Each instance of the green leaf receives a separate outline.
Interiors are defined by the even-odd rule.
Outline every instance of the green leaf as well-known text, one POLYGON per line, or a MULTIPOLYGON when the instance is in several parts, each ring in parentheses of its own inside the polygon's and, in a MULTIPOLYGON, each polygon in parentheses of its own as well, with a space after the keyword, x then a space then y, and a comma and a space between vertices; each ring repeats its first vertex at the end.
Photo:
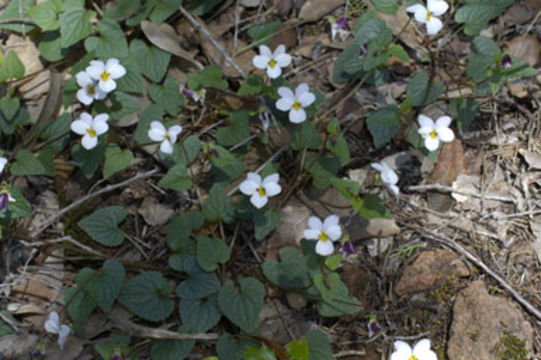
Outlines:
POLYGON ((187 174, 187 169, 185 163, 178 163, 169 169, 166 175, 159 181, 158 185, 163 188, 167 189, 171 189, 177 191, 184 191, 190 189, 193 185, 193 184, 190 178, 187 174))
POLYGON ((178 83, 175 79, 171 78, 167 78, 163 85, 151 84, 149 87, 149 95, 152 100, 156 103, 161 105, 167 112, 170 116, 175 116, 179 113, 181 106, 183 106, 183 98, 180 94, 180 88, 178 83))
POLYGON ((95 15, 94 11, 85 10, 84 5, 84 0, 65 0, 65 10, 59 17, 61 38, 61 47, 66 48, 74 44, 92 34, 93 28, 91 21, 95 15))
POLYGON ((222 72, 221 68, 215 65, 211 65, 206 67, 198 73, 189 73, 187 77, 187 84, 190 89, 195 90, 204 85, 216 87, 222 89, 227 89, 228 85, 227 81, 222 78, 222 72))
POLYGON ((340 132, 339 123, 338 119, 332 119, 327 128, 327 132, 330 134, 326 142, 326 148, 339 159, 342 166, 350 161, 350 156, 349 147, 346 141, 340 132))
POLYGON ((234 285, 230 283, 225 284, 221 289, 218 295, 218 303, 221 310, 226 317, 245 332, 253 334, 256 330, 256 321, 263 305, 265 290, 263 285, 255 278, 246 277, 239 280, 240 289, 236 289, 234 285))
POLYGON ((473 98, 469 98, 465 99, 455 99, 451 102, 450 107, 451 112, 453 118, 457 120, 457 125, 458 131, 460 135, 464 135, 475 118, 479 110, 479 104, 477 100, 473 98))
POLYGON ((35 157, 33 153, 26 149, 20 149, 17 153, 15 162, 11 165, 10 170, 13 175, 18 176, 41 175, 45 174, 46 172, 45 168, 41 162, 35 157))
POLYGON ((26 109, 20 107, 20 102, 18 98, 11 98, 7 96, 0 99, 0 129, 4 134, 9 135, 13 134, 15 130, 18 125, 22 125, 28 122, 30 117, 26 109))
POLYGON ((75 162, 80 168, 82 172, 87 178, 91 178, 104 158, 106 147, 104 142, 99 142, 97 146, 90 150, 87 150, 82 147, 80 143, 77 144, 72 147, 71 152, 72 157, 75 162))
POLYGON ((424 70, 417 73, 412 78, 409 82, 407 86, 407 96, 412 99, 412 106, 424 106, 429 104, 435 101, 442 92, 444 87, 444 84, 440 82, 436 83, 432 83, 429 89, 430 74, 424 70))
POLYGON ((275 360, 277 359, 275 354, 268 348, 264 345, 261 347, 248 347, 244 352, 243 358, 246 360, 275 360))
POLYGON ((142 41, 138 39, 134 39, 130 44, 129 51, 130 57, 134 58, 140 69, 141 73, 154 82, 160 82, 167 70, 171 56, 172 55, 164 51, 153 46, 148 46, 142 41))
POLYGON ((192 349, 195 344, 195 340, 160 340, 153 342, 151 350, 151 360, 178 360, 185 359, 190 353, 192 349))
POLYGON ((178 157, 175 153, 173 154, 176 158, 176 163, 190 164, 196 159, 199 154, 201 150, 202 145, 197 135, 191 135, 183 141, 178 152, 178 157))
POLYGON ((211 153, 210 160, 214 168, 213 170, 216 175, 216 181, 221 182, 229 182, 237 178, 243 174, 244 170, 244 163, 224 148, 216 144, 215 149, 218 155, 218 157, 211 153))
POLYGON ((401 127, 401 122, 398 113, 398 108, 394 105, 388 105, 369 114, 366 120, 367 127, 373 138, 376 149, 380 149, 386 145, 399 131, 401 127))
MULTIPOLYGON (((0 20, 16 19, 21 18, 29 17, 29 12, 32 6, 35 4, 36 0, 10 0, 6 7, 3 8, 0 14, 0 20), (19 8, 19 4, 22 4, 21 12, 19 8)), ((15 31, 21 33, 25 32, 28 33, 37 28, 34 24, 25 24, 14 22, 8 22, 10 23, 0 24, 0 29, 10 30, 15 31)), ((3 4, 7 3, 4 0, 3 4)))
MULTIPOLYGON (((12 327, 0 319, 0 337, 4 336, 5 335, 11 334, 14 332, 12 327)), ((12 323, 17 323, 17 321, 9 312, 5 310, 1 310, 2 315, 3 315, 14 322, 12 323)))
POLYGON ((305 336, 306 341, 308 342, 309 354, 308 360, 325 360, 332 359, 333 355, 332 349, 329 342, 327 336, 323 333, 317 330, 310 330, 305 336))
POLYGON ((363 217, 367 219, 376 218, 383 218, 392 219, 392 216, 385 206, 383 202, 378 196, 373 194, 369 194, 362 199, 357 199, 353 204, 353 209, 359 213, 363 217))
POLYGON ((120 293, 118 300, 122 304, 135 314, 143 319, 151 321, 158 321, 165 320, 171 313, 175 304, 170 298, 169 287, 167 281, 160 272, 154 271, 148 271, 134 277, 129 282, 125 284, 120 293))
MULTIPOLYGON (((168 225, 166 239, 168 246, 174 251, 186 251, 186 244, 185 240, 188 240, 190 235, 194 229, 200 228, 204 222, 202 214, 198 211, 191 211, 182 214, 172 219, 168 225)), ((193 248, 195 255, 195 245, 193 248)))
POLYGON ((249 120, 247 112, 243 110, 238 110, 231 113, 230 118, 230 126, 219 128, 216 134, 217 142, 221 145, 225 147, 229 147, 237 144, 243 141, 250 136, 249 120))
POLYGON ((340 276, 336 273, 332 272, 325 275, 321 274, 321 273, 314 276, 313 281, 315 286, 320 293, 323 299, 317 304, 318 311, 321 316, 329 317, 355 313, 360 311, 360 306, 357 301, 348 295, 348 290, 345 284, 341 281, 340 276))
POLYGON ((42 57, 46 60, 50 62, 55 62, 60 60, 67 54, 68 50, 63 48, 62 49, 60 30, 54 31, 48 31, 44 33, 40 42, 39 41, 38 49, 42 57))
POLYGON ((21 193, 20 189, 16 187, 11 187, 9 190, 10 195, 17 201, 13 202, 9 202, 6 208, 0 211, 0 217, 5 219, 7 218, 11 219, 24 218, 30 216, 32 212, 31 206, 26 199, 21 193))
POLYGON ((200 16, 208 14, 211 11, 219 4, 222 4, 222 0, 207 0, 203 1, 199 0, 187 0, 186 5, 189 10, 196 15, 200 16))
POLYGON ((25 72, 25 68, 23 64, 19 58, 16 52, 10 50, 4 60, 0 64, 0 83, 4 82, 11 79, 19 79, 23 77, 25 72))
POLYGON ((179 10, 179 6, 180 6, 183 0, 157 0, 154 8, 152 12, 149 17, 151 21, 157 24, 163 22, 172 15, 179 10))
POLYGON ((107 19, 115 20, 116 21, 123 20, 131 16, 140 6, 140 0, 116 0, 117 6, 111 6, 107 8, 105 12, 103 17, 107 19))
POLYGON ((123 208, 119 206, 109 206, 96 210, 90 215, 79 221, 77 225, 82 229, 94 240, 105 246, 113 247, 120 245, 123 241, 126 235, 118 226, 125 218, 127 214, 123 208))
POLYGON ((263 265, 263 273, 268 280, 280 287, 286 289, 301 289, 309 287, 312 284, 308 275, 308 270, 306 265, 306 261, 303 256, 298 250, 284 246, 279 252, 280 263, 272 259, 266 261, 263 265))
POLYGON ((125 279, 125 273, 124 268, 121 264, 114 260, 106 260, 101 269, 97 271, 89 268, 85 268, 81 270, 86 272, 85 279, 86 280, 78 283, 80 289, 85 292, 88 296, 92 297, 95 302, 103 311, 108 312, 110 311, 114 302, 119 294, 125 279))
POLYGON ((244 360, 242 355, 247 347, 256 345, 257 344, 247 339, 241 338, 235 338, 227 333, 223 333, 219 338, 217 344, 216 349, 220 360, 244 360))
POLYGON ((259 211, 255 212, 253 217, 255 238, 257 241, 261 241, 277 227, 279 223, 280 219, 280 212, 279 212, 269 208, 263 211, 259 211))
POLYGON ((376 10, 383 13, 392 15, 396 14, 398 7, 398 0, 371 0, 371 2, 376 10))
POLYGON ((244 81, 241 85, 237 92, 239 95, 258 94, 263 92, 264 88, 264 84, 261 77, 260 77, 256 75, 249 75, 244 81))
POLYGON ((287 352, 290 356, 292 360, 308 360, 309 356, 309 347, 306 338, 302 338, 298 340, 296 339, 291 340, 287 345, 287 352))
POLYGON ((313 184, 316 188, 320 188, 320 189, 328 187, 331 183, 332 179, 336 176, 340 168, 340 161, 336 158, 332 157, 318 156, 311 156, 305 161, 304 168, 309 171, 312 177, 313 184))
POLYGON ((343 255, 341 254, 335 254, 330 256, 325 259, 325 265, 332 271, 333 271, 337 270, 340 266, 342 262, 343 258, 343 255))
POLYGON ((117 80, 117 90, 129 93, 142 94, 144 90, 143 81, 139 65, 134 58, 129 57, 122 60, 122 64, 126 69, 126 75, 117 80))
POLYGON ((295 126, 291 138, 291 147, 295 150, 300 150, 304 149, 317 150, 321 144, 321 138, 319 132, 311 121, 306 121, 302 123, 295 126))
POLYGON ((252 42, 258 42, 258 44, 268 44, 272 38, 273 35, 277 32, 278 28, 281 24, 280 22, 276 21, 268 23, 259 25, 255 25, 249 28, 247 32, 248 36, 252 39, 252 42), (263 40, 260 43, 259 40, 263 40))
POLYGON ((353 43, 348 46, 341 52, 336 61, 334 66, 333 81, 339 83, 344 83, 356 78, 360 77, 362 72, 363 66, 363 62, 360 56, 361 50, 361 44, 353 43))
POLYGON ((114 174, 128 167, 132 162, 134 158, 132 152, 128 149, 122 150, 118 145, 114 144, 110 144, 107 148, 105 154, 105 161, 103 169, 103 176, 105 180, 114 174))
POLYGON ((505 11, 506 8, 513 4, 513 0, 466 0, 466 5, 461 6, 455 13, 455 21, 458 23, 465 23, 464 33, 471 36, 479 34, 488 24, 489 21, 498 16, 505 11))
POLYGON ((139 118, 135 134, 135 141, 140 144, 148 143, 152 140, 148 137, 148 132, 150 128, 150 122, 162 119, 165 113, 165 111, 162 106, 155 104, 151 104, 144 110, 139 118))
POLYGON ((208 298, 191 300, 187 299, 182 299, 179 304, 179 310, 183 325, 189 327, 191 331, 198 333, 204 333, 217 324, 221 318, 222 314, 218 306, 216 295, 213 295, 208 298))
POLYGON ((125 93, 119 91, 115 91, 112 95, 109 96, 110 103, 102 101, 95 103, 94 108, 95 112, 100 113, 108 113, 111 119, 115 120, 119 120, 126 116, 130 115, 141 110, 133 97, 125 93))
POLYGON ((48 31, 55 30, 59 28, 60 24, 57 17, 64 9, 64 5, 62 0, 46 0, 41 3, 33 7, 29 10, 28 14, 33 21, 44 31, 48 31))
POLYGON ((101 19, 98 23, 99 36, 94 36, 86 38, 84 45, 87 52, 93 52, 97 57, 106 58, 123 58, 128 56, 128 44, 126 38, 122 29, 116 21, 108 19, 101 19))
POLYGON ((63 135, 67 135, 70 131, 70 127, 72 120, 71 113, 64 113, 53 120, 49 121, 39 128, 39 138, 46 141, 51 141, 62 138, 63 135))
POLYGON ((229 223, 233 221, 234 211, 230 198, 227 195, 224 186, 220 184, 214 184, 210 191, 208 196, 202 207, 202 214, 206 221, 211 222, 224 221, 225 223, 229 223))
POLYGON ((208 271, 215 271, 219 263, 224 264, 229 260, 230 256, 230 249, 223 241, 208 237, 200 236, 197 240, 197 259, 199 264, 203 270, 208 271))
POLYGON ((84 286, 92 280, 94 273, 90 268, 84 268, 76 274, 76 283, 79 287, 71 287, 66 291, 64 300, 67 305, 67 311, 74 323, 75 328, 79 330, 83 329, 87 319, 97 305, 95 299, 83 290, 84 286))
POLYGON ((189 277, 178 285, 176 289, 176 293, 178 297, 184 300, 197 300, 206 298, 213 294, 217 293, 221 289, 221 284, 218 278, 214 272, 206 272, 196 266, 197 271, 190 273, 189 277))

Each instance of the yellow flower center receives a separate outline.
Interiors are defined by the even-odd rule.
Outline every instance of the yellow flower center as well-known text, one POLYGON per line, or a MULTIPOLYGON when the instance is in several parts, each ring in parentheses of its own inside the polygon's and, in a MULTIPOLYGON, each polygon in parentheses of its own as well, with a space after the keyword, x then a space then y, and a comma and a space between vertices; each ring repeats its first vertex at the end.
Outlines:
POLYGON ((430 138, 435 139, 437 137, 437 133, 434 129, 429 135, 430 138))
POLYGON ((294 108, 292 109, 299 110, 301 108, 301 104, 297 101, 295 101, 292 106, 294 108))
POLYGON ((262 197, 266 195, 266 192, 263 186, 260 186, 257 191, 258 191, 258 194, 262 197))
POLYGON ((415 355, 411 355, 408 359, 409 360, 419 360, 415 355))
MULTIPOLYGON (((430 11, 427 11, 426 21, 430 21, 432 14, 430 11)), ((410 358, 409 360, 411 360, 410 358)))
POLYGON ((320 231, 319 234, 319 240, 323 242, 326 242, 329 238, 327 234, 323 231, 320 231))
POLYGON ((91 137, 93 138, 96 137, 97 134, 96 134, 95 130, 91 127, 90 127, 86 130, 87 132, 90 136, 91 137))
POLYGON ((95 85, 89 85, 88 88, 88 92, 90 95, 94 95, 95 93, 95 85))
POLYGON ((172 142, 171 138, 168 132, 166 132, 165 136, 165 140, 166 139, 171 142, 172 142))
POLYGON ((111 74, 106 71, 102 71, 104 72, 101 75, 101 79, 105 82, 109 79, 110 75, 111 74))
POLYGON ((277 63, 278 62, 274 59, 271 59, 268 63, 268 64, 271 68, 275 68, 274 67, 277 63))

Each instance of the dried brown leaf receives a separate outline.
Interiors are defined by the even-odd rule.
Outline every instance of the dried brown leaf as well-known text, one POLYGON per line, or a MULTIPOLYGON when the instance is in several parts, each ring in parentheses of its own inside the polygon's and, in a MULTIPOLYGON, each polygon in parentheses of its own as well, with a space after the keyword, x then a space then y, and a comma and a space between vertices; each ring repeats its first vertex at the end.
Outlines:
POLYGON ((333 10, 345 3, 345 0, 309 0, 304 3, 301 9, 299 14, 299 18, 304 21, 311 22, 320 20, 323 17, 328 14, 333 10))
POLYGON ((510 54, 521 59, 529 65, 534 67, 539 61, 541 47, 538 40, 536 36, 532 34, 525 34, 512 38, 507 44, 510 54))
POLYGON ((525 150, 526 149, 520 149, 519 152, 524 158, 530 167, 530 168, 534 169, 541 170, 541 154, 525 150))

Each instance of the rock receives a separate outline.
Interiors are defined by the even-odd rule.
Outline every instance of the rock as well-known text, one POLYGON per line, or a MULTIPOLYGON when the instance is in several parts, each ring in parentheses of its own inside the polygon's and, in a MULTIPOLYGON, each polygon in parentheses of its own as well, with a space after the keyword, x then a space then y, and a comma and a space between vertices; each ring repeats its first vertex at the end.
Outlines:
POLYGON ((302 294, 291 292, 287 292, 286 295, 287 302, 290 307, 295 310, 300 310, 306 307, 307 303, 306 297, 302 294))
POLYGON ((397 225, 394 219, 376 218, 370 219, 366 219, 356 214, 351 221, 346 230, 350 237, 351 241, 358 241, 364 239, 375 237, 387 237, 395 235, 399 233, 400 229, 397 225))
POLYGON ((162 224, 167 221, 171 217, 174 212, 174 210, 168 207, 157 202, 157 200, 153 197, 146 197, 138 210, 139 214, 143 217, 146 223, 151 226, 156 226, 162 224))
POLYGON ((421 252, 412 264, 406 266, 398 283, 395 289, 396 294, 400 296, 407 294, 423 291, 431 288, 446 278, 453 275, 464 276, 470 276, 470 271, 454 252, 442 249, 434 249, 421 252))
POLYGON ((448 360, 501 360, 501 356, 497 350, 505 340, 511 334, 524 341, 527 351, 532 352, 533 329, 523 315, 518 305, 508 298, 489 295, 483 281, 479 280, 474 282, 467 288, 461 291, 457 296, 453 309, 453 319, 450 338, 448 345, 448 360))
POLYGON ((282 209, 282 211, 279 224, 266 243, 266 259, 276 259, 278 251, 283 247, 287 246, 298 247, 303 236, 304 231, 307 227, 307 222, 311 214, 310 210, 305 206, 294 201, 290 201, 282 209))

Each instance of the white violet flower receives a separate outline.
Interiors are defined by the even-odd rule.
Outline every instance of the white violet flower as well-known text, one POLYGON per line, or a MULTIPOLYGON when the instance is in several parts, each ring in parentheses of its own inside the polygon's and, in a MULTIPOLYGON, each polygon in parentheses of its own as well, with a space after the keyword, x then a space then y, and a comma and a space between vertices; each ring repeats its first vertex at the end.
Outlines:
POLYGON ((81 143, 83 147, 87 150, 94 148, 97 144, 99 136, 107 132, 109 128, 107 121, 109 119, 109 115, 105 114, 99 114, 94 117, 87 112, 83 112, 80 116, 80 118, 76 120, 71 123, 71 130, 78 134, 83 136, 81 143))
POLYGON ((348 18, 344 16, 337 20, 333 17, 332 16, 328 18, 331 25, 331 40, 334 42, 336 35, 340 35, 341 41, 343 41, 347 38, 349 34, 347 22, 348 18))
POLYGON ((56 311, 52 311, 49 315, 48 319, 44 325, 46 331, 54 334, 58 334, 58 344, 61 349, 63 349, 64 344, 66 337, 70 334, 70 329, 68 325, 60 324, 59 320, 59 316, 56 311))
POLYGON ((107 95, 107 93, 101 90, 98 85, 98 81, 91 78, 89 74, 84 71, 76 73, 76 78, 77 84, 82 88, 77 91, 76 97, 79 101, 85 105, 89 105, 95 100, 103 100, 107 95))
POLYGON ((110 58, 105 64, 103 61, 97 60, 90 61, 90 65, 86 68, 86 72, 90 75, 90 77, 98 82, 98 87, 106 93, 108 93, 116 89, 117 84, 116 84, 115 80, 123 77, 126 73, 126 69, 120 64, 118 59, 114 58, 110 58))
POLYGON ((301 123, 305 121, 307 116, 304 109, 312 104, 315 100, 315 95, 309 91, 309 86, 305 83, 300 83, 295 90, 295 94, 289 87, 282 87, 278 88, 278 93, 281 97, 276 103, 276 108, 282 111, 289 111, 289 120, 293 123, 301 123))
POLYGON ((383 161, 379 163, 372 163, 371 166, 374 169, 380 172, 380 177, 382 181, 385 185, 393 194, 393 195, 398 196, 399 192, 399 189, 397 185, 399 179, 398 176, 388 164, 383 161))
POLYGON ((394 344, 395 351, 390 355, 390 360, 438 360, 435 352, 430 349, 431 345, 429 339, 422 339, 416 343, 412 349, 406 342, 402 341, 395 341, 394 344))
POLYGON ((282 70, 280 69, 286 67, 290 64, 292 59, 290 55, 285 52, 285 46, 282 44, 276 48, 274 52, 271 52, 270 48, 264 45, 259 46, 259 50, 260 54, 255 56, 252 61, 254 66, 259 69, 266 69, 268 77, 272 79, 278 78, 281 74, 282 70))
POLYGON ((8 159, 4 157, 0 157, 0 172, 1 174, 4 170, 6 163, 7 165, 8 159))
POLYGON ((449 127, 452 120, 449 116, 443 116, 438 118, 435 123, 432 119, 428 117, 423 115, 419 115, 418 119, 420 126, 418 130, 419 134, 424 138, 425 142, 425 146, 428 150, 433 151, 438 149, 440 141, 445 142, 449 142, 453 141, 455 137, 453 131, 449 127))
POLYGON ((250 196, 250 201, 255 207, 259 209, 266 205, 269 197, 275 196, 281 192, 281 187, 279 184, 279 174, 276 173, 269 175, 262 180, 260 174, 249 172, 246 179, 240 184, 239 189, 243 194, 250 196))
POLYGON ((151 140, 161 142, 160 149, 163 153, 169 154, 173 153, 173 144, 177 143, 178 136, 182 131, 182 126, 178 125, 171 126, 170 128, 166 129, 162 123, 158 121, 153 121, 148 132, 148 136, 151 140))
POLYGON ((444 14, 448 10, 449 6, 446 1, 440 0, 427 0, 427 7, 420 4, 413 5, 406 8, 406 11, 414 13, 414 16, 417 21, 425 24, 427 29, 427 33, 431 35, 435 34, 439 32, 443 26, 442 21, 436 17, 444 14))
POLYGON ((313 216, 308 219, 308 229, 304 230, 304 238, 312 240, 317 240, 316 248, 315 249, 316 253, 323 256, 327 256, 333 253, 334 251, 333 241, 340 239, 342 232, 339 223, 339 218, 335 215, 328 215, 323 222, 317 217, 313 216))

